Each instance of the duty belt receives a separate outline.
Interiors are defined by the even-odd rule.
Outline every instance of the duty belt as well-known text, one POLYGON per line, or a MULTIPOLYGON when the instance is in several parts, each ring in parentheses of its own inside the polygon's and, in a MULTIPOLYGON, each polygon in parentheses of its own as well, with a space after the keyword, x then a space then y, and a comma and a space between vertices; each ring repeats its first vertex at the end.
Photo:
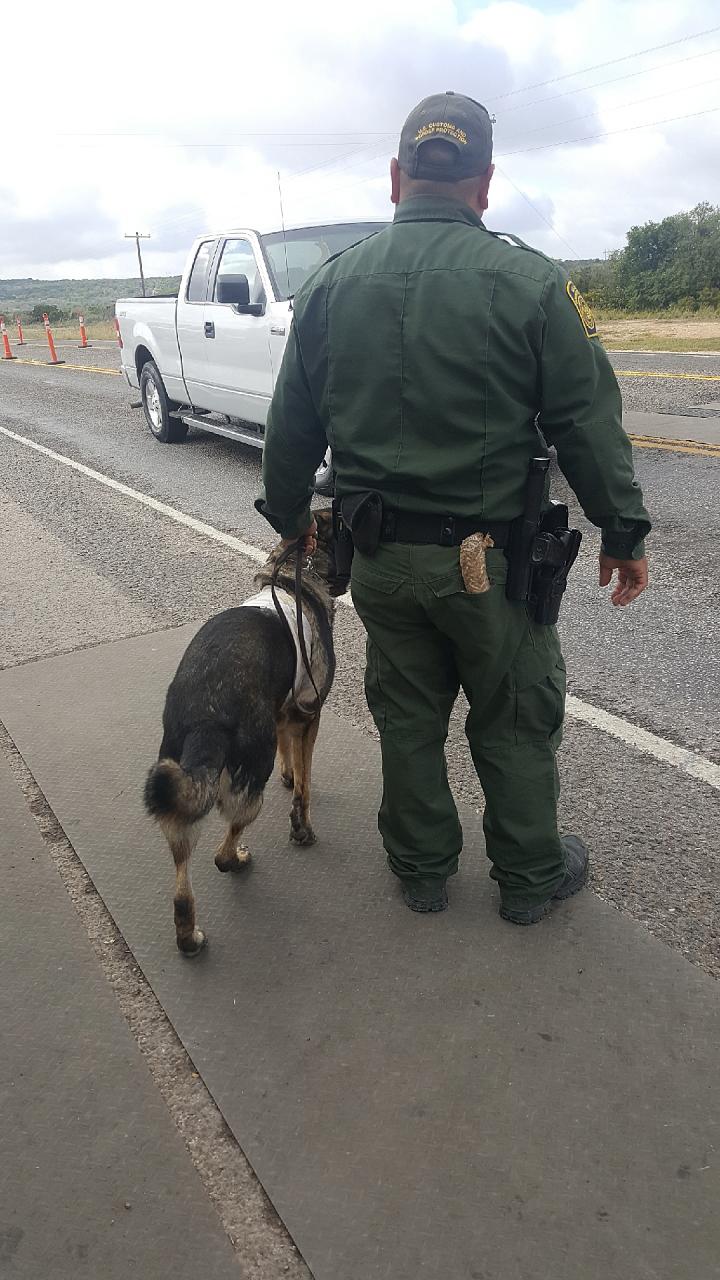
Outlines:
POLYGON ((492 537, 495 547, 502 548, 507 546, 511 527, 510 522, 489 521, 479 517, 438 516, 412 512, 394 512, 386 509, 383 513, 380 541, 443 546, 458 546, 473 533, 482 532, 492 537))

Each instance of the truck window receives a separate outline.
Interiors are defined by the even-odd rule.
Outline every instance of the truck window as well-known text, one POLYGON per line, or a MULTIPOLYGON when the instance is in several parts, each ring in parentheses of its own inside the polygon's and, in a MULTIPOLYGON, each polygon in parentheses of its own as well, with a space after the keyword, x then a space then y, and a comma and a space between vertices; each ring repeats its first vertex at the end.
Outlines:
POLYGON ((187 288, 186 297, 187 302, 204 302, 206 296, 207 280, 214 242, 209 240, 199 246, 191 272, 187 288))
POLYGON ((216 276, 213 294, 213 301, 217 301, 217 292, 218 282, 225 276, 245 275, 248 279, 250 303, 261 303, 265 301, 265 293, 252 245, 245 239, 228 239, 224 245, 216 276))
POLYGON ((277 299, 286 299, 293 296, 310 276, 331 256, 344 250, 383 229, 387 223, 346 223, 323 225, 267 234, 260 237, 277 299))

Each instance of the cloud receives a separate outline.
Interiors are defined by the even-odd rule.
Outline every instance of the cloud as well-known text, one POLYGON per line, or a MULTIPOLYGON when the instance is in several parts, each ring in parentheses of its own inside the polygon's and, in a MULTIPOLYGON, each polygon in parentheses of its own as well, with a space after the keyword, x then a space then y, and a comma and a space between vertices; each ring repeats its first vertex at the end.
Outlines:
POLYGON ((12 192, 0 189, 0 224, 3 230, 3 268, 9 271, 28 262, 36 262, 41 271, 63 260, 72 258, 91 261, 112 255, 117 249, 117 230, 112 218, 102 212, 94 202, 94 193, 72 193, 60 200, 53 209, 44 213, 29 215, 19 210, 14 203, 12 192))
POLYGON ((4 17, 5 49, 34 48, 32 91, 22 57, 9 57, 4 67, 5 138, 2 177, 6 215, 0 236, 0 275, 74 271, 126 274, 130 257, 121 235, 137 227, 153 234, 145 249, 149 272, 179 269, 192 237, 210 227, 280 225, 277 171, 281 171, 286 222, 389 215, 387 166, 407 111, 423 96, 449 87, 482 99, 495 114, 499 172, 493 185, 490 224, 513 231, 553 255, 597 256, 620 245, 629 226, 707 200, 720 204, 720 172, 716 162, 719 113, 662 125, 652 123, 718 105, 712 79, 720 77, 720 33, 639 55, 638 51, 710 28, 717 18, 716 0, 611 0, 549 5, 547 0, 477 4, 469 0, 366 0, 362 6, 339 6, 335 0, 276 1, 271 10, 211 0, 200 9, 181 0, 172 9, 126 0, 118 25, 72 24, 46 0, 37 0, 31 11, 15 5, 4 17), (161 50, 149 71, 143 50, 161 50))
MULTIPOLYGON (((56 278, 74 274, 91 275, 98 271, 104 275, 103 264, 119 260, 119 245, 125 233, 116 219, 101 208, 93 191, 63 193, 52 208, 39 214, 29 215, 15 205, 11 190, 0 188, 0 225, 3 229, 3 271, 5 275, 18 277, 31 274, 37 277, 56 278)), ((184 257, 188 242, 187 225, 202 227, 205 217, 199 206, 186 202, 169 208, 169 224, 164 232, 162 253, 167 259, 167 266, 157 270, 158 274, 174 270, 178 252, 184 257)), ((135 244, 122 245, 126 261, 121 275, 134 272, 135 244)))

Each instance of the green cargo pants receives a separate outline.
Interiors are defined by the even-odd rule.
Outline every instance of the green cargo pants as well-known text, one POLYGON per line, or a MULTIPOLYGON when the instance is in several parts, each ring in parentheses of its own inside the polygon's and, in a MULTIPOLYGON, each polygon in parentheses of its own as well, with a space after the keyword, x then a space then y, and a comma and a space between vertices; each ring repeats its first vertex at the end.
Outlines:
POLYGON ((535 905, 551 896, 564 874, 564 859, 557 828, 558 778, 555 755, 562 736, 566 672, 555 628, 533 624, 524 606, 507 601, 505 594, 507 563, 503 550, 486 553, 491 590, 476 596, 465 592, 460 572, 458 548, 383 543, 373 558, 355 553, 352 575, 352 599, 368 634, 366 684, 367 701, 381 738, 384 791, 378 820, 391 870, 402 879, 444 877, 456 873, 463 835, 448 781, 444 749, 452 707, 462 685, 470 707, 465 726, 473 761, 485 795, 484 829, 492 876, 498 883, 505 906, 535 905))

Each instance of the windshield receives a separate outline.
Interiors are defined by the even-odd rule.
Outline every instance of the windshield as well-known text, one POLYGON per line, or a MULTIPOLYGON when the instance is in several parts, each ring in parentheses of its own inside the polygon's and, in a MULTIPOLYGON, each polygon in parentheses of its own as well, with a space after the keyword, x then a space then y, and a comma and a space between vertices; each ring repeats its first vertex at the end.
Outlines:
POLYGON ((384 228, 388 223, 371 222, 367 223, 352 223, 318 226, 268 234, 260 237, 272 279, 275 295, 278 300, 286 300, 294 295, 306 280, 330 257, 384 228))

